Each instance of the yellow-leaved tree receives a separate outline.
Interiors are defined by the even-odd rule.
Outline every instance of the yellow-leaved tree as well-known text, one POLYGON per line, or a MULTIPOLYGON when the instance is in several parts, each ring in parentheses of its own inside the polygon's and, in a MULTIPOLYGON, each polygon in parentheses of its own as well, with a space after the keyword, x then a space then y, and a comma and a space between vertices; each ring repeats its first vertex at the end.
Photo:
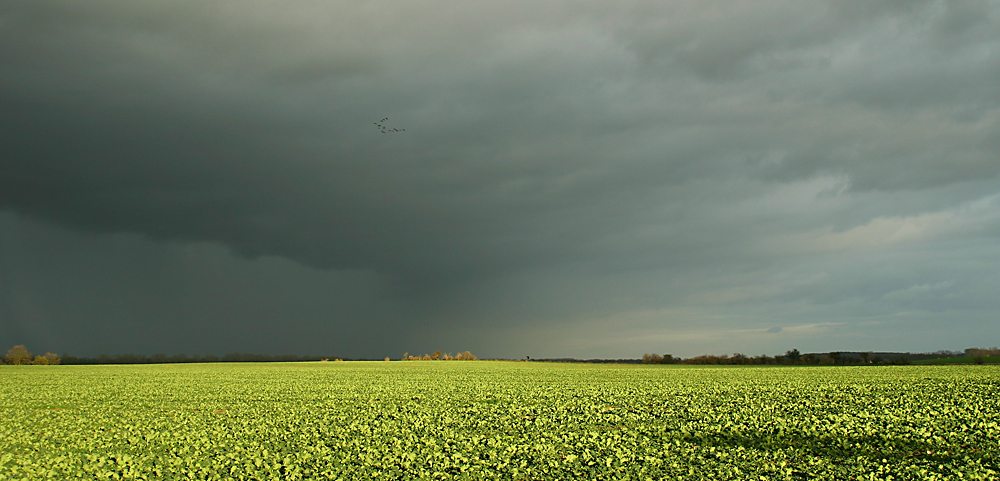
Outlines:
POLYGON ((5 357, 7 364, 22 365, 31 364, 33 359, 31 354, 24 345, 17 345, 9 349, 5 357))

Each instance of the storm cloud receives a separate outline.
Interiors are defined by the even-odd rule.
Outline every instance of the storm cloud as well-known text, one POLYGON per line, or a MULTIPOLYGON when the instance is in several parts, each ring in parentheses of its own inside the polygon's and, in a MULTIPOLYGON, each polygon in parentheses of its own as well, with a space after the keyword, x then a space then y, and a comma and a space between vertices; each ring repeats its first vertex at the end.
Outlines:
POLYGON ((0 335, 74 351, 336 351, 354 357, 452 348, 496 356, 637 356, 644 352, 771 352, 845 349, 958 350, 995 335, 1000 265, 1000 6, 990 1, 654 2, 503 1, 479 5, 450 1, 299 1, 200 2, 39 1, 7 3, 0 9, 0 211, 2 269, 0 335), (383 134, 375 124, 384 120, 402 131, 383 134))

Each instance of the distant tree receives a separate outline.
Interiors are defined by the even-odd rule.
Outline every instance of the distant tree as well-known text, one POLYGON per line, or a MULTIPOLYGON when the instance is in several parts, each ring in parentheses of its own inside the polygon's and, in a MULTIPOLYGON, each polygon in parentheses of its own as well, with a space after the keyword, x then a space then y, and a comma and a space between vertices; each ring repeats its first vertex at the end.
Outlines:
POLYGON ((973 356, 973 360, 975 364, 980 365, 984 364, 985 362, 985 357, 981 355, 973 356))
POLYGON ((705 364, 712 365, 725 364, 729 364, 729 359, 727 355, 720 356, 710 355, 703 355, 690 358, 686 359, 681 363, 688 364, 705 364))
POLYGON ((683 362, 685 364, 708 364, 708 355, 701 355, 685 359, 683 362))
POLYGON ((49 360, 45 356, 39 355, 34 357, 32 364, 37 365, 47 365, 49 364, 49 360))
POLYGON ((796 349, 792 349, 785 352, 784 356, 788 361, 788 363, 792 364, 796 364, 800 362, 800 358, 801 356, 800 352, 796 349))
POLYGON ((642 358, 642 362, 646 364, 657 364, 662 363, 663 357, 657 354, 643 354, 642 358))
POLYGON ((433 360, 437 360, 441 359, 442 355, 441 351, 436 351, 431 355, 431 359, 433 360))
POLYGON ((935 358, 946 358, 961 357, 964 353, 957 351, 939 350, 929 354, 931 354, 935 358))
POLYGON ((898 356, 894 358, 893 359, 891 363, 891 364, 896 365, 908 365, 911 363, 908 357, 904 356, 898 356))
POLYGON ((992 348, 971 348, 965 349, 964 355, 968 357, 972 357, 974 358, 978 356, 986 357, 989 356, 996 356, 1000 355, 1000 348, 994 347, 992 348))
POLYGON ((31 364, 33 359, 31 354, 24 345, 17 345, 9 349, 5 357, 8 364, 21 365, 31 364))
POLYGON ((872 354, 871 352, 861 352, 860 355, 862 359, 864 364, 867 364, 871 363, 870 358, 872 354))

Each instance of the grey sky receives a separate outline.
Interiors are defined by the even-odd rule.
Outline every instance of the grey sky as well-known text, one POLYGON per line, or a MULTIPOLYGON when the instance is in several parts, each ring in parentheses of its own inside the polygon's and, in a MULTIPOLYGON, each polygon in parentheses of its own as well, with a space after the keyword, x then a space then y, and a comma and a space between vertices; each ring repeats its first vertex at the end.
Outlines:
POLYGON ((0 341, 60 352, 290 352, 375 357, 440 349, 506 357, 635 357, 649 351, 686 356, 704 353, 851 350, 935 350, 997 344, 1000 243, 1000 3, 988 1, 633 1, 510 1, 475 4, 451 1, 38 1, 0 5, 0 328, 0 341), (383 135, 374 124, 388 116, 387 126, 407 130, 383 135))

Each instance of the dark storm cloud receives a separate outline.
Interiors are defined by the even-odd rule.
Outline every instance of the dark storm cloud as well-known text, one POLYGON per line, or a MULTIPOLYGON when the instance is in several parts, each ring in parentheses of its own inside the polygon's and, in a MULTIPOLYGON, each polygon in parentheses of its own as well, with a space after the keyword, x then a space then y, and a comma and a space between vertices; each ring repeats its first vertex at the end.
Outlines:
MULTIPOLYGON (((716 325, 715 333, 741 325, 775 339, 832 327, 818 318, 913 308, 922 311, 968 306, 944 294, 963 287, 961 271, 944 280, 923 260, 899 272, 870 272, 856 260, 901 249, 932 257, 965 249, 951 239, 996 239, 997 176, 1000 171, 1000 9, 993 1, 739 2, 502 2, 480 5, 443 1, 407 2, 14 2, 0 8, 0 209, 86 233, 131 233, 159 242, 215 242, 244 257, 279 256, 319 269, 376 271, 413 305, 433 305, 420 322, 439 322, 441 333, 458 322, 522 322, 541 333, 567 322, 586 334, 564 346, 583 349, 621 323, 716 325), (403 132, 383 134, 372 124, 386 117, 403 132)), ((967 252, 992 256, 988 241, 967 252)))

